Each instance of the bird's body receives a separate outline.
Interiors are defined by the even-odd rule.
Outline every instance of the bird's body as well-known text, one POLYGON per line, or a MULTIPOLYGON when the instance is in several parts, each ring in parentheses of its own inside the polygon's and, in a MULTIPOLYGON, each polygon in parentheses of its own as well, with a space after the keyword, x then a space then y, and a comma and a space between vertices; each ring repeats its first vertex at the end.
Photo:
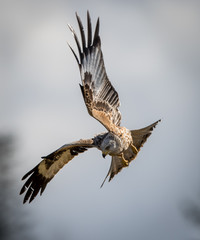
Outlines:
POLYGON ((104 155, 116 156, 120 156, 123 152, 123 151, 127 150, 131 143, 132 143, 132 139, 130 131, 124 127, 118 127, 117 132, 108 132, 101 143, 99 150, 101 150, 104 155))
POLYGON ((85 140, 81 139, 78 141, 63 145, 63 146, 52 153, 42 158, 43 160, 34 168, 26 174, 22 179, 23 180, 29 177, 22 188, 20 194, 26 192, 24 199, 24 204, 28 199, 30 203, 40 191, 41 195, 47 184, 55 175, 60 169, 77 155, 85 151, 90 148, 98 148, 102 153, 103 157, 109 154, 112 158, 111 165, 107 175, 102 184, 102 186, 108 176, 109 176, 109 181, 123 168, 128 166, 131 161, 135 158, 146 140, 151 134, 153 128, 157 125, 158 121, 144 128, 137 130, 129 130, 126 128, 120 126, 121 118, 121 114, 118 108, 120 104, 118 94, 107 77, 104 64, 99 33, 99 18, 97 22, 93 39, 92 36, 92 29, 89 11, 87 17, 88 34, 87 45, 86 42, 85 35, 82 23, 78 15, 76 15, 81 35, 82 49, 77 36, 70 24, 69 27, 73 35, 78 48, 79 58, 78 58, 73 49, 69 46, 75 57, 79 67, 82 84, 80 86, 83 97, 89 114, 101 123, 107 129, 107 133, 97 134, 94 138, 85 140))

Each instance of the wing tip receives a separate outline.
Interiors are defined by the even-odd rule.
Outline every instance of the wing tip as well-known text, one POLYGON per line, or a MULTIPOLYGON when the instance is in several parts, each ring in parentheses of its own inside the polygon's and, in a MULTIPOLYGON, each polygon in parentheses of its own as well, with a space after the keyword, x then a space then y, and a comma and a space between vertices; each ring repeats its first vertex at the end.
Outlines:
POLYGON ((158 120, 152 124, 152 128, 151 131, 153 131, 154 127, 155 129, 157 125, 160 121, 161 123, 161 119, 158 120))
POLYGON ((100 20, 99 16, 96 23, 95 34, 94 32, 93 44, 94 46, 101 43, 99 33, 100 24, 100 20))

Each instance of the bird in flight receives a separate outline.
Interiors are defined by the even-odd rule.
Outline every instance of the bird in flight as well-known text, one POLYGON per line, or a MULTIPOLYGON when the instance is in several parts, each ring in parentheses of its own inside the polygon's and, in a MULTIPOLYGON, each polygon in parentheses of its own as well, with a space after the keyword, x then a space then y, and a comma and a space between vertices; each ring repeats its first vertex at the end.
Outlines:
POLYGON ((78 57, 69 44, 69 47, 74 55, 79 67, 82 84, 80 86, 84 101, 89 114, 101 123, 107 130, 107 132, 98 135, 91 139, 83 139, 64 145, 50 154, 42 158, 43 160, 31 170, 23 176, 22 180, 27 179, 20 192, 21 195, 26 191, 23 203, 29 201, 29 203, 35 198, 38 193, 42 194, 50 180, 54 177, 61 168, 79 154, 84 152, 90 148, 96 148, 102 152, 102 156, 110 155, 112 159, 109 170, 101 186, 103 185, 107 177, 109 177, 109 181, 123 168, 128 166, 131 161, 135 159, 140 149, 151 134, 154 128, 160 120, 159 120, 144 128, 136 130, 128 130, 127 128, 120 126, 121 116, 119 109, 120 104, 118 94, 117 92, 110 82, 106 73, 101 46, 101 42, 99 34, 99 17, 97 21, 93 38, 92 35, 92 27, 89 12, 87 12, 87 42, 85 35, 83 26, 80 18, 76 13, 76 16, 80 32, 81 40, 81 46, 79 40, 73 28, 69 25, 68 25, 75 40, 78 50, 78 57))

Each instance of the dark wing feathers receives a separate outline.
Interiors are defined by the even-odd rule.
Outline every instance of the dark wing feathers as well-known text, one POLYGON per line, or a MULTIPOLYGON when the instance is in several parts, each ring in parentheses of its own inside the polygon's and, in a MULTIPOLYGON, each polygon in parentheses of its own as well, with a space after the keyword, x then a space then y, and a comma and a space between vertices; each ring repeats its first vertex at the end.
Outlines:
MULTIPOLYGON (((82 57, 81 54, 81 49, 80 44, 77 37, 75 32, 72 27, 68 24, 68 26, 70 29, 74 37, 75 41, 76 42, 79 54, 80 59, 82 57)), ((76 59, 79 66, 80 68, 79 60, 74 51, 69 44, 68 44, 74 55, 76 59)))
POLYGON ((79 16, 78 16, 76 12, 76 16, 78 23, 81 35, 82 45, 83 53, 85 51, 86 47, 86 42, 85 38, 84 29, 81 21, 79 16))
MULTIPOLYGON (((131 132, 133 143, 133 144, 137 149, 139 153, 141 147, 143 146, 147 139, 151 134, 153 130, 156 126, 160 120, 159 120, 144 128, 136 130, 132 130, 131 132)), ((112 159, 109 171, 101 186, 102 187, 107 177, 109 176, 109 181, 118 173, 123 169, 121 168, 127 167, 122 160, 121 157, 115 156, 113 156, 112 159)), ((128 149, 124 151, 124 158, 129 161, 129 163, 136 158, 137 154, 133 151, 131 147, 128 148, 128 149)))
POLYGON ((99 31, 99 27, 100 23, 99 22, 99 17, 97 20, 95 31, 93 42, 93 45, 95 45, 99 43, 100 42, 99 31))
POLYGON ((87 20, 88 34, 88 43, 87 47, 89 48, 91 46, 92 40, 92 28, 90 16, 88 10, 87 13, 87 20))
POLYGON ((101 49, 101 45, 99 33, 99 18, 98 18, 93 39, 92 42, 92 29, 90 16, 88 11, 87 14, 87 22, 88 32, 87 47, 86 42, 84 30, 82 23, 78 15, 76 14, 80 32, 82 44, 82 50, 74 29, 70 25, 69 27, 74 37, 78 49, 79 55, 79 59, 72 48, 70 47, 79 65, 82 82, 81 88, 86 106, 90 115, 102 123, 109 131, 120 125, 121 115, 118 108, 120 104, 118 94, 110 82, 107 76, 104 64, 103 55, 101 49))
POLYGON ((88 139, 90 140, 82 140, 75 142, 74 143, 65 145, 60 148, 47 156, 41 158, 43 158, 43 159, 39 164, 26 174, 24 176, 22 179, 23 180, 29 177, 26 181, 22 188, 19 194, 23 194, 25 191, 26 193, 24 199, 24 203, 29 200, 29 203, 34 199, 39 192, 40 190, 40 195, 41 195, 46 187, 47 183, 52 179, 61 168, 76 156, 80 153, 85 152, 88 148, 95 147, 95 146, 92 139, 88 139))
POLYGON ((29 200, 29 203, 35 198, 39 191, 40 191, 40 196, 44 190, 45 189, 47 184, 53 177, 52 178, 48 178, 46 177, 42 174, 39 171, 40 166, 44 164, 44 159, 43 161, 26 174, 22 179, 23 180, 27 178, 29 176, 28 180, 25 183, 22 188, 20 192, 20 194, 23 194, 26 190, 26 192, 23 203, 24 203, 29 200))

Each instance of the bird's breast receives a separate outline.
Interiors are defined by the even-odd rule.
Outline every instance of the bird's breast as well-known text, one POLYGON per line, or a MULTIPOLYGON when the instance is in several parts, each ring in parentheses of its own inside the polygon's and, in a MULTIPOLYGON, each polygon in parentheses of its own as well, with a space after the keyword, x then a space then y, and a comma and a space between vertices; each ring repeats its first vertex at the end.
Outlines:
POLYGON ((119 127, 117 133, 117 134, 121 141, 121 146, 122 144, 123 150, 129 149, 128 148, 132 142, 132 138, 131 133, 127 128, 123 127, 119 127))

